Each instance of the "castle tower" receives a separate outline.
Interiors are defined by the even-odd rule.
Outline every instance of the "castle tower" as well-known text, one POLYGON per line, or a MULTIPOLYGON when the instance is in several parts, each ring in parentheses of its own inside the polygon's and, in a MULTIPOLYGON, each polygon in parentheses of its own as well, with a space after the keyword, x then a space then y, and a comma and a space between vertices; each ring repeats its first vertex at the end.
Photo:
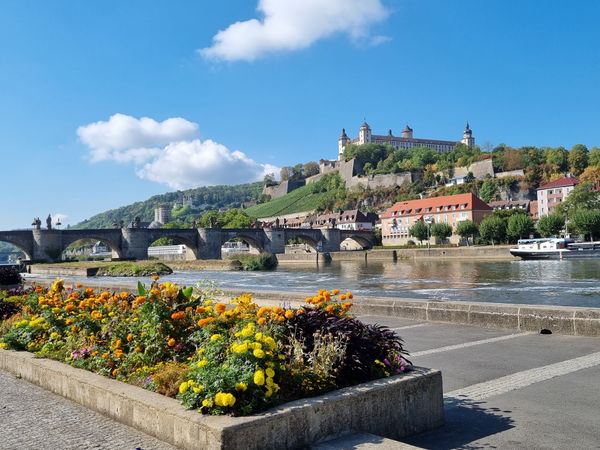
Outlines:
POLYGON ((160 205, 154 209, 154 222, 156 222, 162 225, 163 225, 171 221, 171 211, 168 205, 160 205))
POLYGON ((402 138, 411 139, 413 138, 413 129, 407 124, 405 128, 403 129, 402 134, 401 133, 402 138))
POLYGON ((365 120, 361 125, 359 131, 359 140, 358 144, 361 145, 371 143, 371 129, 365 120))
POLYGON ((344 128, 343 130, 342 128, 342 132, 338 140, 338 160, 342 160, 343 158, 345 149, 350 140, 347 135, 344 128))
POLYGON ((472 130, 471 130, 468 122, 467 121, 463 134, 463 138, 460 142, 470 148, 474 147, 475 143, 475 140, 472 135, 472 130))

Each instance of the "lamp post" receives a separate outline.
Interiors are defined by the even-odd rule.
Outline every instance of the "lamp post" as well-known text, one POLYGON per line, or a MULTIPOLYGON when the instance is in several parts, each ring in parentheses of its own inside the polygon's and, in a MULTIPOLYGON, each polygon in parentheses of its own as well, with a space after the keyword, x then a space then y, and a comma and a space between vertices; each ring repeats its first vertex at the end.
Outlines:
POLYGON ((428 236, 428 251, 430 248, 430 238, 431 236, 430 231, 430 227, 433 222, 433 217, 429 216, 424 219, 426 224, 427 224, 428 236))

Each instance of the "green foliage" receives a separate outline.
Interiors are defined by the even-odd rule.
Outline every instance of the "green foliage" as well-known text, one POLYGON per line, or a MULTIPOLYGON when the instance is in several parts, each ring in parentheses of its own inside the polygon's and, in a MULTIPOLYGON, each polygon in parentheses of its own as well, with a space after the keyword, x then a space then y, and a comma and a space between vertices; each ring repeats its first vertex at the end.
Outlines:
POLYGON ((156 262, 117 262, 109 265, 104 265, 100 267, 96 275, 97 276, 135 277, 170 274, 173 272, 169 267, 162 263, 156 262))
POLYGON ((429 235, 428 225, 424 221, 420 220, 413 225, 409 229, 409 234, 417 239, 422 242, 422 241, 427 239, 429 235))
POLYGON ((480 199, 487 203, 495 199, 496 193, 496 185, 493 181, 489 180, 484 182, 479 191, 478 195, 480 199))
POLYGON ((567 171, 568 167, 568 160, 569 154, 567 150, 562 147, 558 147, 556 148, 549 148, 546 152, 546 162, 554 166, 559 171, 563 172, 567 171))
POLYGON ((459 222, 456 227, 456 234, 462 238, 466 238, 474 236, 479 233, 479 229, 476 224, 469 220, 465 220, 459 222))
POLYGON ((507 231, 507 235, 515 239, 521 239, 529 236, 535 229, 533 221, 528 214, 524 213, 514 214, 508 219, 507 231))
POLYGON ((276 256, 270 253, 262 253, 258 255, 248 254, 243 254, 232 256, 231 259, 236 260, 240 262, 242 270, 247 271, 253 271, 272 270, 276 268, 278 263, 276 256))
POLYGON ((492 215, 485 218, 481 223, 479 227, 479 233, 482 239, 492 243, 492 245, 505 241, 506 237, 506 221, 499 217, 492 215))
POLYGON ((556 214, 552 214, 540 218, 537 223, 537 229, 541 236, 547 238, 547 237, 558 236, 562 229, 564 228, 565 222, 564 216, 556 214))
POLYGON ((600 167, 600 148, 596 147, 593 147, 590 151, 589 153, 588 162, 590 166, 599 167, 600 167))
POLYGON ((443 223, 436 223, 431 226, 431 235, 435 236, 438 240, 443 241, 451 236, 453 231, 451 225, 441 222, 443 223))
POLYGON ((142 221, 152 222, 154 216, 154 208, 162 204, 171 204, 180 200, 182 196, 191 197, 195 206, 191 208, 187 207, 183 212, 179 212, 176 218, 180 221, 188 224, 206 209, 235 208, 246 202, 255 201, 260 197, 263 186, 261 182, 231 186, 227 185, 203 187, 181 191, 173 192, 154 196, 147 200, 135 203, 98 214, 74 226, 73 228, 86 229, 112 228, 114 223, 122 221, 126 224, 130 222, 136 217, 140 217, 142 221))
POLYGON ((212 211, 205 212, 201 217, 199 221, 199 227, 204 228, 209 228, 214 224, 214 228, 224 228, 228 229, 243 228, 249 228, 252 226, 253 220, 245 211, 234 209, 230 209, 224 212, 212 211))
POLYGON ((319 174, 320 170, 319 165, 317 162, 312 161, 305 163, 303 166, 303 176, 306 178, 319 174))
POLYGON ((577 209, 570 217, 569 225, 575 229, 581 236, 589 236, 591 242, 594 240, 594 236, 600 236, 600 210, 577 209))
POLYGON ((569 166, 571 171, 576 175, 580 174, 588 165, 588 150, 586 146, 581 144, 576 144, 571 150, 568 157, 569 166))

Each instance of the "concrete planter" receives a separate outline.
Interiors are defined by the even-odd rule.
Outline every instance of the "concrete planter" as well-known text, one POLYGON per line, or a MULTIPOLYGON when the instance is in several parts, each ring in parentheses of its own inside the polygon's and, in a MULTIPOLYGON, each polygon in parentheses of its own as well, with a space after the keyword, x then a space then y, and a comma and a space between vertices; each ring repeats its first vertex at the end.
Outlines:
POLYGON ((265 449, 296 448, 355 432, 370 433, 396 439, 443 425, 442 372, 433 369, 416 368, 409 373, 340 390, 321 396, 287 403, 257 415, 244 417, 206 416, 185 409, 175 400, 51 360, 37 359, 30 353, 0 350, 0 370, 4 370, 130 426, 184 449, 265 449))

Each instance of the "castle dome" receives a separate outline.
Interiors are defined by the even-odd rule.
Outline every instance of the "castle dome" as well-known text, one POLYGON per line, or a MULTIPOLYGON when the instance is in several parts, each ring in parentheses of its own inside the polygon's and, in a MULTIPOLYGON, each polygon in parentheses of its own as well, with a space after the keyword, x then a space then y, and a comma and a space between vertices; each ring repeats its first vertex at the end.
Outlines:
POLYGON ((364 121, 363 122, 360 127, 362 129, 370 129, 370 126, 366 123, 368 122, 364 121))

